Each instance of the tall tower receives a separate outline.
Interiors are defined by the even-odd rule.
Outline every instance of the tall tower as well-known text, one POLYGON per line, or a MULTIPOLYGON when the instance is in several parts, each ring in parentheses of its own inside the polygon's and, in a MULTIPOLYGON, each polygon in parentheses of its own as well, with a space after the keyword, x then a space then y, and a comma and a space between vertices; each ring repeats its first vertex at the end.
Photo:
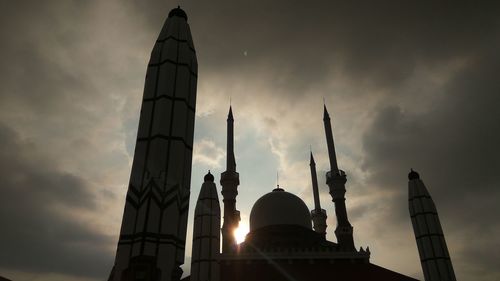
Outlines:
POLYGON ((422 180, 417 172, 411 170, 408 176, 409 180, 408 186, 409 190, 409 210, 416 240, 424 276, 426 281, 456 281, 456 279, 440 222, 436 208, 434 203, 422 180))
POLYGON ((324 109, 324 116, 323 118, 328 149, 330 165, 330 171, 326 173, 326 182, 329 187, 330 192, 329 192, 335 205, 335 210, 337 221, 337 226, 335 230, 335 234, 341 251, 356 251, 354 246, 353 235, 353 228, 348 220, 345 202, 345 184, 347 180, 345 172, 338 168, 331 125, 330 118, 325 104, 324 109))
POLYGON ((218 260, 220 245, 220 208, 216 186, 214 182, 214 177, 210 172, 204 178, 204 182, 201 188, 197 202, 194 217, 193 240, 191 271, 190 281, 216 281, 220 280, 220 276, 218 260))
POLYGON ((236 208, 236 197, 238 194, 237 188, 239 184, 239 175, 236 171, 236 166, 234 152, 234 121, 231 107, 230 107, 227 120, 227 138, 226 171, 222 173, 220 183, 222 186, 222 191, 224 206, 224 220, 222 230, 223 241, 222 244, 222 253, 228 253, 234 250, 236 245, 236 240, 234 234, 234 230, 238 227, 240 219, 240 212, 236 208))
POLYGON ((310 165, 312 184, 313 191, 314 203, 315 208, 311 211, 311 215, 313 223, 314 230, 325 238, 326 238, 326 230, 327 226, 326 222, 327 216, 325 210, 321 208, 319 197, 318 183, 317 179, 316 166, 312 152, 311 151, 310 158, 310 165))
POLYGON ((156 281, 179 280, 182 274, 180 267, 184 262, 184 257, 189 199, 196 98, 197 72, 197 61, 186 13, 182 9, 177 8, 170 11, 152 51, 147 71, 135 151, 114 267, 109 277, 109 281, 141 280, 156 281))

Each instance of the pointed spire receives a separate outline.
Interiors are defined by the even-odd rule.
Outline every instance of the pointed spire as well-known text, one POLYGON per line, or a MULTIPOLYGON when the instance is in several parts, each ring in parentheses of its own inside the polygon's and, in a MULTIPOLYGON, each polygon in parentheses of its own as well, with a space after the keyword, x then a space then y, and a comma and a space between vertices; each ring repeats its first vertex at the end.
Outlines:
POLYGON ((328 150, 329 156, 330 166, 330 170, 333 172, 339 171, 337 162, 335 149, 333 136, 331 124, 329 115, 325 104, 324 106, 324 116, 323 118, 324 122, 325 132, 328 150))
POLYGON ((312 151, 310 153, 310 165, 314 165, 314 167, 316 163, 315 162, 312 151))
POLYGON ((227 121, 234 121, 233 116, 232 110, 232 106, 230 105, 228 116, 227 121))
POLYGON ((321 210, 320 202, 319 197, 318 183, 316 170, 316 166, 312 151, 310 153, 310 167, 312 183, 314 202, 316 212, 320 212, 321 210))
POLYGON ((326 104, 324 104, 324 114, 323 119, 324 121, 329 120, 330 120, 329 114, 327 108, 326 109, 326 104))
POLYGON ((284 191, 284 189, 280 187, 279 180, 279 171, 277 171, 276 174, 276 188, 272 190, 274 191, 272 192, 277 191, 284 191))
POLYGON ((232 112, 232 108, 230 105, 227 121, 227 144, 226 165, 227 163, 226 170, 229 171, 236 171, 236 165, 234 153, 234 121, 232 112))

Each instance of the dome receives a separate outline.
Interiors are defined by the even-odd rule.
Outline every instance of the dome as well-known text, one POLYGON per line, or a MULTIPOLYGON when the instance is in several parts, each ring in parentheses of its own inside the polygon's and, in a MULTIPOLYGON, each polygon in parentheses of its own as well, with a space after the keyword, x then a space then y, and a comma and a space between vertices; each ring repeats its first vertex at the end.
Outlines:
POLYGON ((299 197, 282 189, 278 188, 258 199, 252 208, 250 215, 250 232, 263 227, 274 225, 294 225, 303 227, 311 230, 311 219, 308 207, 306 205, 299 197))

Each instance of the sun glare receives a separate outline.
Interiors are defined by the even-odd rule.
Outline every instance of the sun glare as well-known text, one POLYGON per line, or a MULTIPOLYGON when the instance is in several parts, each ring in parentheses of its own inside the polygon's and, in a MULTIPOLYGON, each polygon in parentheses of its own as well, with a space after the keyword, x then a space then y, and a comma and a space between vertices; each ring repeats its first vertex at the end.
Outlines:
POLYGON ((236 239, 236 242, 239 244, 245 240, 245 237, 248 233, 249 232, 249 228, 247 224, 242 224, 240 221, 240 224, 238 228, 234 230, 234 235, 236 239))

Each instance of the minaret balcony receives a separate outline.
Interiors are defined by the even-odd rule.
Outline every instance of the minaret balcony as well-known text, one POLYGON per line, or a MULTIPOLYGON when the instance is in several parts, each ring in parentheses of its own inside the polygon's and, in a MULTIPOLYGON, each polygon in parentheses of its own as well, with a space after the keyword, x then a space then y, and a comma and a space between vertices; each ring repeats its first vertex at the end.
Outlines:
POLYGON ((346 181, 347 181, 345 172, 341 170, 336 170, 332 171, 328 171, 326 174, 326 182, 330 189, 334 188, 336 189, 340 188, 341 189, 345 189, 344 184, 345 186, 346 181))
POLYGON ((239 185, 239 173, 235 171, 232 171, 228 170, 221 173, 221 182, 223 181, 227 181, 236 180, 238 183, 239 185))

